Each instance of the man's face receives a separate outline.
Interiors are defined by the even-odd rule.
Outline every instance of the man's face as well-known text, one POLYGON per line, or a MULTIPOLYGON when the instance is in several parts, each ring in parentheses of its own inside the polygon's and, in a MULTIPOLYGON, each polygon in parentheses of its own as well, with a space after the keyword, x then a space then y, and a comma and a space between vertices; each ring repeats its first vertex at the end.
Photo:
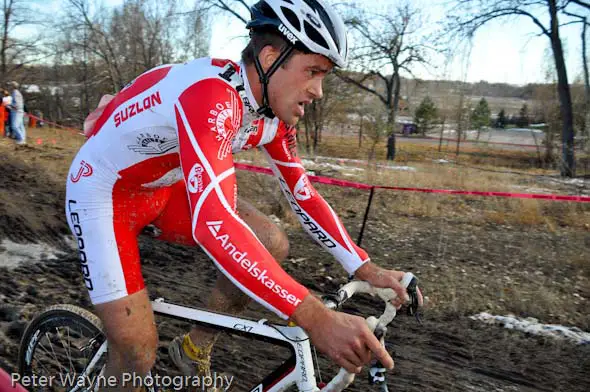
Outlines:
POLYGON ((295 125, 304 114, 304 105, 321 98, 323 94, 322 89, 322 82, 328 72, 332 69, 333 65, 331 61, 322 55, 312 54, 305 54, 297 52, 290 58, 285 66, 280 67, 270 78, 268 89, 269 101, 271 107, 276 116, 289 125, 295 125))

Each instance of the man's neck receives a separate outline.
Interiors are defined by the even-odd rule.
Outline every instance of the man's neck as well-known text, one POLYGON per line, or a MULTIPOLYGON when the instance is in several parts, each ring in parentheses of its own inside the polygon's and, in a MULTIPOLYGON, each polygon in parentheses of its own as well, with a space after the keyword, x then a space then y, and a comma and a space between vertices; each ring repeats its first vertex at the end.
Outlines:
POLYGON ((262 104, 262 89, 258 74, 253 63, 249 65, 245 65, 246 74, 245 74, 248 79, 249 87, 250 85, 251 92, 259 108, 262 104))

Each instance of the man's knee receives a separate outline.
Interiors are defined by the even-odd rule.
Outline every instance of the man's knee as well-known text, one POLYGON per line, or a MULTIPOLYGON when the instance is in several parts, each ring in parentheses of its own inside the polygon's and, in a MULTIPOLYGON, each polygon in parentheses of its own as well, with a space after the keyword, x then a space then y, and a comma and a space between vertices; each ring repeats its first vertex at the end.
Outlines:
POLYGON ((145 373, 152 368, 155 361, 158 341, 157 330, 147 291, 144 289, 138 292, 108 303, 96 305, 96 312, 102 322, 106 332, 108 343, 109 361, 112 361, 114 366, 124 371, 133 371, 139 373, 145 373))
POLYGON ((238 199, 238 210, 242 218, 246 223, 253 230, 257 237, 276 260, 280 262, 288 257, 289 249, 289 243, 288 238, 284 230, 278 226, 265 215, 259 211, 250 203, 242 199, 238 199))
POLYGON ((154 366, 158 342, 157 332, 155 326, 145 326, 144 328, 128 327, 123 326, 119 331, 108 335, 109 349, 109 358, 111 358, 124 370, 141 374, 145 374, 154 366))
POLYGON ((289 241, 287 236, 283 229, 273 224, 272 225, 264 236, 266 241, 262 241, 265 246, 277 261, 281 262, 286 259, 289 253, 289 241))

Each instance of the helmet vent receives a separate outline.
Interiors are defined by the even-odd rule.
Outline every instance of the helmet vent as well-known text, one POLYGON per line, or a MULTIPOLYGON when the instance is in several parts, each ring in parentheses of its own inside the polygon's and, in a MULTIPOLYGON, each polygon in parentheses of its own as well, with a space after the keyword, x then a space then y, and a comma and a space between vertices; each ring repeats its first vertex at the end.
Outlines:
POLYGON ((261 13, 267 18, 275 19, 279 19, 278 16, 272 8, 272 7, 265 2, 262 2, 261 7, 261 13))
MULTIPOLYGON (((331 19, 322 6, 315 0, 303 0, 308 6, 318 13, 325 26, 332 37, 338 48, 340 50, 339 44, 335 30, 334 26, 332 24, 331 19)), ((319 42, 314 39, 314 41, 319 42)), ((307 27, 306 30, 307 32, 307 27)))
POLYGON ((304 21, 304 28, 306 33, 309 38, 317 44, 328 50, 329 50, 329 47, 326 41, 310 23, 306 21, 304 21))
POLYGON ((286 18, 289 22, 297 31, 301 31, 301 25, 298 18, 295 13, 291 10, 285 7, 281 7, 281 10, 286 18))
POLYGON ((292 5, 294 5, 294 3, 290 0, 283 0, 283 1, 292 5))

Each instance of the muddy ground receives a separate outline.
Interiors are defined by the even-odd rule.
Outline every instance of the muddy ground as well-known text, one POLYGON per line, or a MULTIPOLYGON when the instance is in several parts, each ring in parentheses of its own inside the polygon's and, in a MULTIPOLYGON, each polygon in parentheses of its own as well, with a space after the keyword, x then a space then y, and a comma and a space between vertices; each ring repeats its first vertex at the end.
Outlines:
MULTIPOLYGON (((590 384, 590 346, 531 336, 470 320, 469 316, 483 311, 503 315, 510 313, 534 317, 545 323, 558 323, 590 330, 590 265, 590 232, 565 226, 551 230, 541 227, 473 223, 466 219, 416 216, 398 213, 393 216, 386 206, 398 196, 376 195, 363 243, 375 260, 384 266, 415 272, 428 299, 421 326, 412 318, 400 315, 389 329, 387 344, 397 364, 389 376, 390 391, 587 391, 590 384)), ((19 339, 27 322, 42 308, 57 303, 69 303, 91 308, 79 274, 76 256, 67 239, 69 233, 63 212, 64 180, 69 163, 79 142, 78 136, 61 136, 54 145, 51 136, 43 134, 43 143, 16 148, 8 140, 0 140, 0 239, 8 239, 18 243, 45 242, 58 248, 64 255, 57 260, 42 260, 10 270, 0 266, 0 367, 15 372, 19 339)), ((140 244, 144 275, 151 293, 181 304, 202 306, 214 284, 215 267, 199 249, 167 244, 142 236, 140 244)), ((240 195, 247 197, 266 213, 278 216, 291 241, 290 255, 283 268, 308 287, 319 292, 329 292, 345 281, 345 273, 329 254, 319 251, 278 200, 278 191, 274 180, 239 171, 240 195)), ((215 369, 235 375, 235 390, 245 391, 279 362, 272 347, 224 335, 219 340, 213 361, 215 369)), ((320 186, 319 190, 334 207, 356 240, 368 196, 365 192, 320 186)), ((177 321, 159 319, 160 343, 158 370, 168 371, 166 343, 187 326, 177 321)), ((366 298, 361 298, 345 308, 352 313, 370 315, 380 303, 366 298)), ((246 317, 276 319, 256 304, 251 304, 246 317)), ((320 363, 324 380, 338 370, 322 357, 320 363)), ((349 390, 369 391, 364 373, 349 390)))

